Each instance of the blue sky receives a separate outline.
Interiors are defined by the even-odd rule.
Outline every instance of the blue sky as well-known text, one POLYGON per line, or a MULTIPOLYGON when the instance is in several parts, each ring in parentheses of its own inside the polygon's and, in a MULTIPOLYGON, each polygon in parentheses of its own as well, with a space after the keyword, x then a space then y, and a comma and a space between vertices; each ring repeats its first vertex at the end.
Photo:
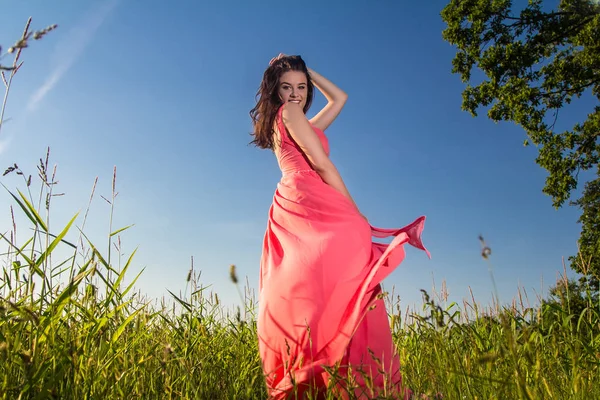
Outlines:
MULTIPOLYGON (((249 146, 251 126, 249 114, 263 72, 271 58, 280 52, 302 55, 307 63, 350 94, 346 107, 328 131, 333 158, 358 205, 374 226, 401 227, 421 215, 428 216, 423 237, 433 259, 410 247, 406 259, 384 285, 400 294, 404 306, 421 305, 420 289, 439 288, 444 279, 452 301, 470 297, 469 286, 480 303, 488 304, 493 290, 487 263, 481 258, 478 235, 483 234, 493 251, 492 263, 501 301, 510 302, 522 285, 532 301, 563 272, 562 260, 575 252, 579 229, 576 209, 553 210, 550 199, 541 192, 547 173, 535 164, 536 148, 523 146, 525 132, 511 123, 493 124, 483 113, 476 119, 460 109, 463 84, 450 72, 454 49, 441 38, 444 25, 439 14, 445 2, 402 2, 387 0, 374 2, 306 1, 301 3, 228 1, 178 1, 176 6, 164 1, 112 0, 95 2, 34 0, 14 3, 0 14, 0 40, 5 49, 20 36, 26 19, 32 15, 35 30, 57 22, 60 28, 23 52, 24 65, 15 78, 0 142, 2 169, 16 162, 26 171, 35 172, 35 164, 50 145, 52 161, 58 165, 59 190, 67 195, 53 199, 52 226, 58 231, 76 211, 85 209, 94 178, 99 177, 97 194, 110 195, 113 166, 117 166, 117 192, 114 227, 136 224, 121 237, 125 256, 139 246, 130 277, 145 267, 137 287, 154 298, 183 290, 192 255, 203 282, 232 304, 238 297, 228 278, 229 264, 236 263, 240 276, 247 276, 252 287, 257 287, 260 254, 267 213, 280 174, 273 154, 249 146)), ((91 239, 105 249, 109 207, 96 196, 86 228, 91 239)), ((593 109, 591 101, 582 100, 561 112, 558 129, 566 129, 593 109)), ((0 196, 0 220, 3 232, 9 228, 9 195, 0 196)), ((324 105, 323 95, 318 94, 309 115, 324 105)), ((21 182, 12 176, 1 179, 11 189, 21 182)))

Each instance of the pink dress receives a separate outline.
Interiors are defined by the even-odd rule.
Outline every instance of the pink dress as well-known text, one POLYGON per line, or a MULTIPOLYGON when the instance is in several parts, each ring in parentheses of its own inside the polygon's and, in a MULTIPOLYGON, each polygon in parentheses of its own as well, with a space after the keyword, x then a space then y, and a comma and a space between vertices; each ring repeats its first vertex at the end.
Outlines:
MULTIPOLYGON (((335 368, 346 380, 349 375, 362 390, 375 387, 375 392, 365 391, 367 399, 381 390, 401 390, 400 362, 394 348, 388 317, 381 295, 380 283, 401 263, 405 255, 403 245, 407 243, 428 253, 420 238, 425 219, 424 215, 401 229, 383 229, 370 226, 346 197, 324 182, 311 167, 301 150, 289 135, 281 119, 282 107, 278 111, 276 122, 282 137, 278 160, 282 175, 274 195, 263 244, 259 282, 259 312, 257 320, 260 356, 270 399, 286 399, 295 389, 298 394, 308 387, 325 388, 332 379, 326 368, 335 368), (390 244, 372 242, 372 236, 379 238, 395 236, 390 244)), ((325 150, 329 154, 328 140, 322 131, 313 126, 325 150)), ((337 380, 335 386, 347 391, 337 380)))

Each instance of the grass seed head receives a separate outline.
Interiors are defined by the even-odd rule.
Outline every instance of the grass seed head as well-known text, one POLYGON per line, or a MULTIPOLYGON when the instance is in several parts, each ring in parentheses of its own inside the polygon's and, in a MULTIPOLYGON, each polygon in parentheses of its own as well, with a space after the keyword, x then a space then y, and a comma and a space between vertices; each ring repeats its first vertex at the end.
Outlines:
POLYGON ((479 235, 479 238, 482 248, 481 254, 484 259, 488 259, 491 255, 492 252, 491 249, 486 243, 482 235, 479 235))
POLYGON ((238 283, 238 280, 236 272, 236 267, 233 263, 231 266, 230 264, 230 278, 233 283, 236 284, 238 283))

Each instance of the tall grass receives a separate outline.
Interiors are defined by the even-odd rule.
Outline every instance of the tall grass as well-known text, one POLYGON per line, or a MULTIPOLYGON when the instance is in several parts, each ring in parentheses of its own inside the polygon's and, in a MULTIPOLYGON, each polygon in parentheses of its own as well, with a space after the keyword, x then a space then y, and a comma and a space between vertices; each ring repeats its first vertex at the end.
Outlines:
MULTIPOLYGON (((53 184, 47 181, 47 158, 39 166, 41 185, 40 198, 46 199, 43 211, 33 207, 34 201, 21 191, 6 192, 15 204, 9 211, 21 210, 33 229, 34 234, 23 243, 16 243, 16 222, 2 238, 7 246, 0 289, 0 352, 2 359, 0 392, 3 398, 212 398, 252 397, 263 391, 253 326, 239 317, 227 320, 220 307, 218 297, 207 292, 198 281, 198 272, 190 269, 185 297, 172 296, 177 306, 152 307, 150 302, 132 290, 138 277, 124 287, 124 278, 133 261, 134 252, 119 270, 108 250, 104 254, 93 244, 87 240, 84 232, 75 230, 77 215, 54 235, 43 215, 50 210, 53 184), (50 256, 62 249, 72 251, 66 259, 50 263, 50 256), (66 239, 72 235, 80 237, 76 242, 66 239)), ((107 232, 108 248, 115 247, 126 227, 107 232)), ((5 173, 26 176, 17 166, 13 165, 5 173)), ((113 176, 113 196, 108 198, 112 215, 116 172, 113 176)))
MULTIPOLYGON (((68 222, 56 229, 50 217, 56 184, 56 167, 50 167, 49 152, 40 161, 35 178, 14 164, 5 170, 2 194, 9 202, 10 226, 1 227, 0 238, 5 245, 0 283, 0 399, 266 399, 257 346, 255 303, 249 291, 239 293, 242 310, 228 315, 216 294, 207 291, 192 263, 182 296, 172 295, 157 305, 133 289, 139 274, 125 286, 125 278, 134 263, 135 251, 121 263, 120 239, 130 227, 112 227, 115 198, 116 168, 113 174, 111 197, 103 199, 110 205, 109 226, 104 245, 97 246, 88 240, 85 229, 89 206, 83 215, 74 214, 68 222), (21 219, 29 226, 17 226, 21 219)), ((418 313, 404 313, 393 296, 389 297, 392 327, 403 367, 405 383, 417 393, 442 394, 447 399, 600 399, 600 304, 589 295, 583 313, 570 313, 569 299, 533 307, 520 299, 507 308, 498 304, 481 310, 474 299, 442 307, 423 290, 423 309, 418 313)), ((489 261, 490 251, 485 245, 481 254, 489 261)), ((230 273, 234 285, 239 283, 233 267, 230 273)), ((96 185, 94 181, 89 203, 95 200, 96 185)))
MULTIPOLYGON (((157 306, 133 290, 137 277, 125 287, 124 278, 134 259, 135 250, 119 268, 108 251, 103 252, 87 239, 84 230, 86 213, 81 217, 76 215, 63 227, 54 231, 49 224, 55 177, 46 155, 38 167, 39 191, 34 192, 32 178, 15 165, 7 169, 5 180, 16 174, 26 189, 4 190, 5 195, 12 203, 9 210, 13 222, 1 236, 7 248, 0 283, 0 397, 4 399, 65 398, 112 398, 257 399, 266 398, 258 355, 254 301, 247 290, 242 296, 244 311, 233 315, 225 312, 216 294, 208 292, 199 280, 199 272, 192 267, 187 278, 185 295, 170 297, 157 306), (15 214, 23 216, 33 233, 18 243, 15 214), (71 256, 51 257, 60 251, 71 256)), ((569 314, 567 301, 533 308, 520 301, 509 307, 494 306, 482 311, 473 299, 460 307, 454 303, 442 308, 424 291, 423 312, 406 315, 397 304, 390 306, 394 335, 403 366, 406 384, 418 393, 442 393, 446 399, 600 399, 600 329, 599 306, 591 301, 580 315, 569 314)), ((118 244, 126 227, 107 231, 108 249, 118 244)), ((116 171, 113 175, 113 195, 105 200, 114 205, 116 171)), ((233 268, 232 279, 238 284, 233 268)))

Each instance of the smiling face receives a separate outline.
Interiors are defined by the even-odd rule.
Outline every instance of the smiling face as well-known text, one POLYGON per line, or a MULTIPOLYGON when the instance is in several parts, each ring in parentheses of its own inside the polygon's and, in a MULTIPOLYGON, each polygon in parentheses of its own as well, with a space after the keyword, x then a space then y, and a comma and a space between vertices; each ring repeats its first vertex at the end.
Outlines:
POLYGON ((310 79, 310 74, 306 64, 299 55, 280 57, 273 61, 265 71, 256 97, 258 100, 256 105, 250 112, 254 127, 252 143, 261 148, 274 149, 275 143, 274 127, 276 123, 277 114, 281 107, 282 103, 293 102, 301 106, 305 115, 312 105, 315 89, 314 83, 310 79))
POLYGON ((293 102, 300 105, 303 109, 306 104, 308 95, 308 87, 306 73, 299 71, 291 70, 282 74, 279 80, 278 93, 280 98, 283 103, 289 102, 293 102))

